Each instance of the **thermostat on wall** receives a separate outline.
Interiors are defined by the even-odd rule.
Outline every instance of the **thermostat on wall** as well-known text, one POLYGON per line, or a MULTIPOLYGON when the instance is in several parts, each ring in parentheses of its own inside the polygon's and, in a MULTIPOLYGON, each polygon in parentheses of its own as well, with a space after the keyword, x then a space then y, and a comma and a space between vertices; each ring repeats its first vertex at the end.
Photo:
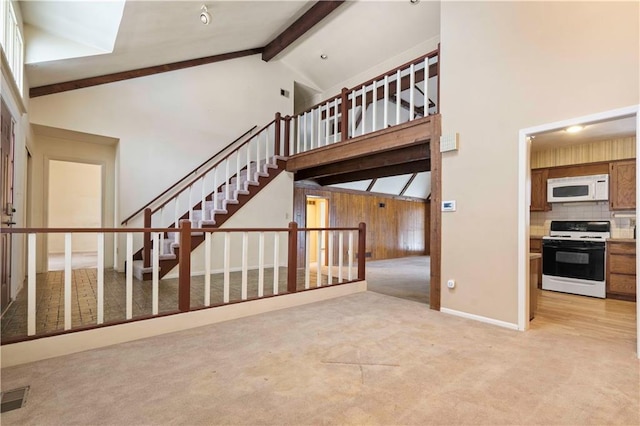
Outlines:
POLYGON ((450 211, 456 211, 456 201, 454 200, 450 200, 452 201, 442 201, 442 210, 443 212, 450 211))

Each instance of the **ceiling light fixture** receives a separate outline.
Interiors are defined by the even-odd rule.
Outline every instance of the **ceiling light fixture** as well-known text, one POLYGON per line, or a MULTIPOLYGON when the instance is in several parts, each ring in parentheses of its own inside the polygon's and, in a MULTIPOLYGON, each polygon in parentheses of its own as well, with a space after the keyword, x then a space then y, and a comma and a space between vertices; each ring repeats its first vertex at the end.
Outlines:
POLYGON ((571 133, 575 133, 579 132, 584 129, 584 126, 578 125, 573 125, 575 126, 571 126, 565 129, 566 132, 571 133))
POLYGON ((200 21, 205 25, 208 25, 211 21, 211 15, 208 11, 206 6, 204 4, 201 9, 200 17, 200 21))
POLYGON ((324 54, 322 54, 321 53, 320 58, 324 60, 328 59, 328 55, 324 54))
POLYGON ((418 4, 420 0, 410 0, 410 3, 416 5, 414 4, 418 4))

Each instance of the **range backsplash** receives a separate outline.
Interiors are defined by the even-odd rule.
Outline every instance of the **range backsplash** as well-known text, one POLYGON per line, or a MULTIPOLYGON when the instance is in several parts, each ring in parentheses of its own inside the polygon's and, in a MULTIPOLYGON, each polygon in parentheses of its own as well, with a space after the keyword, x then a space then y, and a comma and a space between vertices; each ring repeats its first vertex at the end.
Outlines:
POLYGON ((539 236, 548 235, 551 220, 607 220, 611 221, 611 233, 613 238, 633 238, 635 222, 635 211, 613 212, 609 211, 609 202, 581 202, 579 203, 554 203, 551 211, 545 212, 531 212, 530 216, 531 220, 530 235, 535 236, 539 236), (613 217, 614 213, 617 217, 613 217))

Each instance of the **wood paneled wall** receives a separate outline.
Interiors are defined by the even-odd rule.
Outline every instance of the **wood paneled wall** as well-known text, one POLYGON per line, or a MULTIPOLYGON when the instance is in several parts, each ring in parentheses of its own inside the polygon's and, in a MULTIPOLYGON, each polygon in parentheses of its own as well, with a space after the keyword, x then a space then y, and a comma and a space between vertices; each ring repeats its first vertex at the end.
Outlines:
MULTIPOLYGON (((425 236, 428 236, 428 204, 423 200, 404 197, 395 197, 378 194, 369 194, 357 191, 324 188, 318 189, 297 184, 294 190, 294 221, 301 227, 306 226, 305 220, 306 212, 306 197, 310 195, 329 199, 329 222, 331 227, 357 227, 360 222, 365 222, 367 226, 366 251, 371 254, 368 260, 378 260, 425 254, 425 236)), ((299 238, 299 260, 304 252, 304 238, 299 238)))
POLYGON ((541 168, 606 161, 626 159, 636 157, 636 137, 629 137, 582 144, 566 146, 557 148, 539 151, 532 151, 531 156, 531 168, 541 168))

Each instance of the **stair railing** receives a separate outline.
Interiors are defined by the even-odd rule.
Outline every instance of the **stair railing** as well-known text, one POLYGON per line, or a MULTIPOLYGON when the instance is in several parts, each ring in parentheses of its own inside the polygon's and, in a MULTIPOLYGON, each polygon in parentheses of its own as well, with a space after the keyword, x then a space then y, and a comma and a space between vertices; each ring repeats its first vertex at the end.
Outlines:
POLYGON ((439 49, 430 52, 350 89, 344 87, 340 94, 318 104, 297 115, 285 118, 289 128, 289 152, 293 155, 360 136, 430 115, 438 113, 439 83, 435 77, 439 75, 439 49))
MULTIPOLYGON (((187 219, 196 227, 205 226, 215 226, 215 214, 226 213, 227 204, 236 204, 239 194, 248 192, 249 185, 256 185, 259 177, 266 175, 269 167, 274 167, 277 159, 282 157, 285 150, 284 140, 281 136, 285 123, 277 112, 274 119, 243 142, 220 156, 217 160, 180 186, 171 196, 153 206, 149 206, 144 209, 143 227, 148 228, 153 227, 178 228, 180 220, 187 219)), ((143 238, 143 259, 145 268, 150 268, 151 236, 146 232, 143 238)), ((160 242, 161 248, 166 246, 164 236, 160 242)), ((177 231, 173 236, 173 243, 177 243, 177 231)), ((167 248, 162 254, 167 254, 167 248)))

